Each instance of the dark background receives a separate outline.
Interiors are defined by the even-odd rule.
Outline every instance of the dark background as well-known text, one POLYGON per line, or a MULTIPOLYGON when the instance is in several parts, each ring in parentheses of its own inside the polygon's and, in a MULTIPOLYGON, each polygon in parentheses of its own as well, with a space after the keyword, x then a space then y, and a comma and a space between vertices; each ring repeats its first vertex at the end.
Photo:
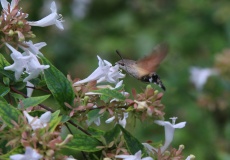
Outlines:
MULTIPOLYGON (((109 61, 113 64, 120 59, 115 52, 116 48, 120 50, 124 58, 137 59, 143 57, 152 51, 155 45, 166 41, 170 45, 170 50, 168 55, 161 65, 157 72, 160 76, 167 89, 163 97, 162 103, 165 104, 166 120, 174 115, 179 118, 177 122, 186 121, 187 123, 186 128, 175 130, 175 137, 172 145, 176 148, 181 144, 185 145, 184 155, 194 154, 199 160, 208 159, 230 159, 230 113, 229 109, 230 89, 228 66, 217 62, 217 55, 223 54, 223 51, 229 48, 230 38, 230 0, 221 0, 217 1, 211 0, 147 0, 143 1, 135 0, 118 0, 114 1, 102 0, 60 0, 55 2, 58 6, 58 13, 62 14, 65 20, 64 25, 65 31, 60 31, 54 26, 43 28, 33 27, 33 32, 38 36, 33 42, 45 41, 48 45, 40 51, 60 70, 66 75, 68 73, 74 78, 84 78, 97 68, 97 55, 109 61), (215 76, 209 78, 202 91, 197 91, 189 79, 190 74, 188 69, 192 66, 208 68, 221 67, 226 68, 227 71, 215 76)), ((28 20, 38 20, 50 13, 50 5, 51 1, 34 1, 24 0, 20 2, 24 12, 29 12, 28 20)), ((164 139, 164 132, 163 128, 153 124, 153 122, 147 122, 141 126, 143 127, 132 132, 142 141, 150 140, 157 142, 164 139)), ((138 81, 127 75, 124 81, 125 89, 130 92, 132 87, 140 91, 147 85, 138 81)), ((227 57, 230 64, 230 56, 227 57)), ((154 86, 160 91, 158 87, 154 86)))

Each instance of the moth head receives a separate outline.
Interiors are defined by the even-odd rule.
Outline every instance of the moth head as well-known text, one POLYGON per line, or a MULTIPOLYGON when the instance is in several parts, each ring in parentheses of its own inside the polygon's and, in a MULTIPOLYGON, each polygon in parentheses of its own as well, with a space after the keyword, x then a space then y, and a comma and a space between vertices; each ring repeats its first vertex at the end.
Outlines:
POLYGON ((116 62, 116 64, 118 64, 120 68, 124 69, 125 65, 125 62, 122 56, 121 55, 121 54, 117 49, 116 52, 121 59, 120 61, 116 62))

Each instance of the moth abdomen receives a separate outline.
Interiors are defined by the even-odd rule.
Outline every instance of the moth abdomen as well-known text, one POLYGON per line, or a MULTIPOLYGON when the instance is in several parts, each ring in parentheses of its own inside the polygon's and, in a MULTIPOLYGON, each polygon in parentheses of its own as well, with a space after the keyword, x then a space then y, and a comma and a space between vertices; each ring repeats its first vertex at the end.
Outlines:
POLYGON ((166 89, 161 80, 160 81, 160 77, 154 72, 152 73, 151 73, 148 75, 143 76, 139 79, 144 82, 157 84, 157 85, 165 91, 166 89))

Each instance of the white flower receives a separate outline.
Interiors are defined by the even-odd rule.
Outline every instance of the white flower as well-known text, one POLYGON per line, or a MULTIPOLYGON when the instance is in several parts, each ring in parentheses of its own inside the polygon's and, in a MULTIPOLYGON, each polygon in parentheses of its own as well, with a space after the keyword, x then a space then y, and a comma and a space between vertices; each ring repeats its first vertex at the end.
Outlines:
POLYGON ((32 94, 34 89, 29 87, 34 87, 34 85, 28 81, 27 80, 26 86, 27 84, 27 97, 31 97, 32 94))
MULTIPOLYGON (((100 116, 98 117, 92 122, 98 126, 100 126, 101 122, 100 121, 100 116)), ((92 123, 90 121, 86 120, 87 125, 90 126, 92 123)))
POLYGON ((105 123, 111 123, 115 118, 115 116, 112 116, 112 117, 106 120, 105 123))
POLYGON ((128 112, 124 112, 124 116, 123 119, 119 118, 119 122, 118 122, 124 129, 126 125, 126 120, 128 117, 128 112))
POLYGON ((42 54, 39 50, 43 47, 47 45, 45 42, 42 42, 34 44, 33 43, 31 40, 27 42, 23 42, 26 44, 23 44, 29 47, 25 47, 20 45, 20 46, 23 50, 27 52, 28 51, 29 51, 35 55, 39 55, 38 54, 42 55, 42 54))
POLYGON ((59 29, 63 30, 64 28, 62 24, 63 20, 62 21, 62 16, 59 14, 57 14, 57 8, 55 3, 54 0, 51 4, 50 10, 51 8, 52 13, 42 19, 38 21, 29 22, 28 21, 29 25, 34 26, 46 27, 47 26, 53 25, 55 24, 59 29))
POLYGON ((27 58, 26 72, 30 75, 24 79, 23 82, 26 82, 32 79, 37 77, 43 70, 49 68, 49 65, 41 65, 36 56, 30 52, 28 50, 29 56, 28 60, 27 58))
MULTIPOLYGON (((101 122, 100 122, 100 117, 102 116, 98 114, 98 115, 97 115, 98 117, 93 117, 93 121, 92 120, 86 120, 87 125, 90 126, 92 124, 92 122, 98 126, 100 126, 101 122)), ((93 108, 97 108, 97 106, 95 105, 93 106, 93 108)), ((90 117, 87 117, 90 118, 90 117)), ((89 115, 88 116, 89 116, 89 115)))
MULTIPOLYGON (((126 125, 126 120, 128 117, 128 112, 124 112, 123 115, 123 119, 119 116, 118 115, 119 119, 118 124, 120 124, 124 129, 126 125)), ((112 117, 106 120, 105 123, 110 123, 117 117, 113 116, 112 117)))
POLYGON ((10 156, 10 159, 13 160, 40 160, 42 157, 42 155, 38 154, 37 151, 30 147, 26 147, 26 149, 25 154, 18 154, 10 156))
POLYGON ((29 57, 28 56, 24 56, 10 45, 7 42, 6 45, 12 52, 11 55, 12 60, 13 58, 14 63, 11 65, 3 68, 6 70, 11 70, 15 72, 15 79, 18 80, 19 80, 20 77, 23 72, 25 67, 26 67, 27 59, 29 59, 29 57))
MULTIPOLYGON (((174 130, 177 128, 183 128, 185 126, 186 122, 182 122, 177 124, 175 124, 175 122, 177 118, 175 117, 169 119, 172 119, 172 123, 171 123, 167 121, 163 121, 159 120, 154 121, 155 123, 159 125, 164 126, 165 130, 165 141, 164 145, 160 148, 162 154, 165 151, 171 143, 173 139, 174 134, 174 130)), ((153 150, 157 151, 158 150, 147 143, 142 143, 148 150, 148 151, 153 153, 154 154, 153 150)))
POLYGON ((37 77, 40 73, 41 72, 45 69, 49 68, 49 65, 41 65, 37 57, 28 50, 27 51, 26 53, 22 54, 15 49, 10 45, 7 43, 6 42, 6 46, 12 51, 11 56, 14 62, 12 65, 3 68, 6 70, 11 70, 15 72, 15 79, 18 80, 26 68, 26 72, 30 75, 24 79, 23 82, 26 82, 32 79, 37 77))
POLYGON ((115 158, 120 158, 124 160, 153 160, 153 158, 149 157, 141 158, 141 150, 139 150, 139 151, 134 154, 136 155, 116 155, 115 158))
POLYGON ((97 83, 103 82, 116 83, 117 83, 120 78, 124 78, 125 75, 121 73, 120 73, 118 65, 112 66, 113 65, 109 62, 105 60, 102 60, 98 55, 97 57, 99 61, 98 63, 99 67, 90 75, 85 79, 78 81, 74 83, 74 86, 78 86, 78 85, 92 81, 97 80, 97 83))
POLYGON ((30 124, 33 130, 35 130, 39 128, 43 128, 46 127, 48 122, 50 121, 51 117, 51 113, 52 112, 48 111, 43 114, 42 114, 40 118, 35 117, 35 118, 31 116, 25 111, 23 111, 24 117, 25 115, 27 119, 29 124, 30 124))
POLYGON ((213 75, 217 75, 218 74, 217 70, 209 68, 203 68, 195 67, 191 67, 190 70, 190 80, 195 86, 197 90, 201 91, 206 82, 209 77, 213 75))
POLYGON ((11 3, 11 4, 6 0, 1 0, 1 4, 3 9, 8 13, 8 5, 10 5, 10 12, 16 7, 17 3, 17 1, 16 0, 12 0, 11 3))
POLYGON ((195 156, 194 155, 190 155, 184 160, 194 160, 195 158, 195 156))
POLYGON ((98 127, 100 124, 100 117, 98 117, 98 118, 94 120, 94 122, 98 127))

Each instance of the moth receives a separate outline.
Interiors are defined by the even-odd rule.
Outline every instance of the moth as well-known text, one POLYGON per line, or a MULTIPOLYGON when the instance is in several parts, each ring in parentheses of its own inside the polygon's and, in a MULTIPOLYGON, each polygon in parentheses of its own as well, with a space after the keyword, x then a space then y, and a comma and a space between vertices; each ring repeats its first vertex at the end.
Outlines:
POLYGON ((118 64, 120 68, 124 70, 129 74, 135 78, 142 81, 142 82, 153 83, 157 85, 165 91, 166 89, 162 82, 160 78, 157 74, 156 71, 159 65, 166 56, 168 52, 168 45, 164 43, 157 45, 154 49, 149 55, 142 59, 136 61, 128 59, 123 59, 120 54, 120 52, 116 50, 117 54, 121 57, 121 60, 115 63, 118 64))

